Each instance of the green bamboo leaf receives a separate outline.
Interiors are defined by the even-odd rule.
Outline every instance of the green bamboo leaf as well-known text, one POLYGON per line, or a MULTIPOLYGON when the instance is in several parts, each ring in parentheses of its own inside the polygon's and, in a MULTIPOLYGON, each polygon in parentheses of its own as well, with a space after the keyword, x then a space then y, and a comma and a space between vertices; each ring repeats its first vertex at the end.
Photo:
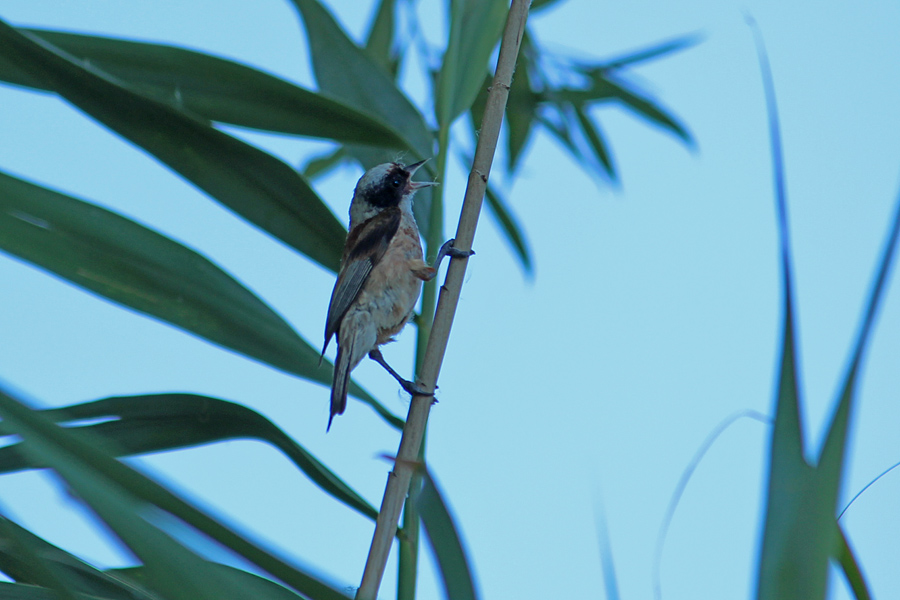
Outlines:
MULTIPOLYGON (((33 459, 50 465, 74 492, 92 509, 147 567, 152 588, 173 600, 212 600, 228 598, 250 600, 251 596, 238 590, 230 589, 214 578, 204 561, 150 523, 152 508, 132 495, 117 481, 105 476, 74 451, 72 436, 4 393, 0 393, 0 414, 8 427, 23 438, 23 448, 33 459)), ((102 451, 95 449, 93 455, 112 461, 102 451)))
MULTIPOLYGON (((827 571, 829 558, 837 558, 848 572, 848 578, 855 590, 859 587, 852 569, 855 565, 843 532, 834 523, 843 471, 849 423, 856 394, 856 384, 893 262, 900 231, 900 198, 894 216, 882 255, 847 371, 816 467, 810 467, 803 458, 803 442, 800 434, 799 409, 796 387, 786 394, 783 374, 773 437, 769 487, 757 598, 763 599, 824 598, 827 590, 827 571), (788 403, 781 398, 792 396, 788 403)), ((784 346, 793 345, 790 256, 783 160, 773 80, 762 37, 753 20, 749 21, 756 43, 768 111, 785 293, 786 334, 784 346)), ((788 353, 793 363, 793 348, 788 353)))
POLYGON ((693 138, 684 125, 674 116, 665 111, 660 105, 634 88, 628 86, 624 81, 614 80, 612 75, 599 67, 595 67, 586 72, 591 82, 588 88, 571 88, 567 87, 550 90, 543 95, 546 100, 558 102, 562 101, 577 106, 589 105, 596 102, 615 100, 639 116, 672 133, 690 146, 694 145, 693 138))
MULTIPOLYGON (((690 147, 694 146, 695 142, 686 127, 673 115, 664 110, 660 104, 641 94, 636 89, 630 89, 623 83, 609 82, 614 92, 615 97, 622 101, 625 106, 649 121, 674 134, 690 147)), ((595 73, 594 77, 598 81, 605 78, 595 73)))
POLYGON ((425 529, 429 543, 436 558, 445 592, 445 597, 452 600, 476 600, 478 597, 466 554, 459 536, 457 528, 439 489, 427 469, 423 469, 423 486, 415 497, 415 503, 425 529))
MULTIPOLYGON (((421 114, 394 82, 393 77, 365 50, 361 48, 350 38, 333 17, 318 0, 291 0, 300 14, 307 33, 314 73, 321 90, 357 109, 382 119, 402 135, 413 157, 423 159, 432 157, 434 153, 434 137, 427 127, 421 114)), ((378 164, 399 159, 396 153, 357 145, 346 145, 347 155, 354 157, 366 170, 378 164)), ((432 190, 426 189, 417 193, 413 208, 420 231, 425 239, 429 239, 428 229, 432 190)), ((435 176, 433 164, 426 164, 424 168, 431 177, 435 176)))
POLYGON ((771 444, 765 518, 756 595, 760 600, 823 599, 826 595, 829 558, 837 555, 839 547, 835 517, 836 493, 830 494, 831 472, 820 463, 819 468, 813 467, 806 462, 800 417, 799 369, 796 360, 791 257, 783 157, 774 88, 767 58, 758 30, 754 28, 768 114, 783 288, 783 329, 780 372, 774 424, 771 444))
MULTIPOLYGON (((208 563, 209 570, 230 587, 237 588, 247 592, 251 597, 268 600, 303 600, 296 593, 274 582, 256 575, 230 566, 214 563, 208 563)), ((110 573, 120 574, 138 582, 148 580, 150 575, 146 567, 138 566, 111 570, 110 573)))
MULTIPOLYGON (((401 148, 405 145, 394 131, 379 121, 339 102, 243 64, 179 47, 37 29, 21 29, 117 78, 130 89, 209 120, 256 129, 303 136, 331 139, 339 142, 368 144, 401 148)), ((40 79, 29 75, 0 55, 0 80, 53 92, 53 88, 40 79)))
POLYGON ((341 162, 348 158, 348 154, 346 150, 346 146, 340 146, 336 149, 310 158, 301 169, 303 176, 307 179, 311 181, 327 173, 338 166, 341 162))
POLYGON ((675 52, 683 50, 698 44, 704 40, 703 34, 695 33, 670 40, 607 61, 602 64, 601 69, 606 70, 613 70, 618 69, 661 57, 675 52))
POLYGON ((176 542, 156 525, 166 513, 231 549, 261 569, 304 595, 321 600, 343 600, 347 597, 316 577, 288 564, 176 496, 150 479, 111 457, 97 438, 87 442, 56 424, 0 389, 0 416, 7 427, 21 437, 33 460, 52 467, 67 483, 141 559, 151 574, 153 587, 172 600, 254 598, 220 582, 210 565, 176 542))
POLYGON ((59 594, 63 593, 53 589, 26 584, 4 582, 0 581, 0 598, 7 600, 57 600, 61 597, 68 599, 69 598, 76 600, 117 600, 118 596, 111 596, 101 597, 79 593, 59 594))
POLYGON ((36 537, 5 518, 0 516, 0 564, 0 570, 18 582, 26 581, 30 585, 46 587, 53 596, 66 600, 76 600, 71 587, 67 585, 66 575, 59 566, 52 561, 44 558, 41 553, 42 548, 35 541, 36 537))
POLYGON ((508 3, 502 0, 455 0, 450 3, 450 26, 449 37, 435 91, 435 111, 440 129, 447 129, 458 116, 470 108, 482 86, 484 70, 488 68, 488 60, 501 35, 508 9, 508 3))
POLYGON ((523 40, 519 64, 511 85, 505 115, 508 135, 507 156, 507 169, 511 174, 517 169, 524 149, 531 136, 533 125, 535 121, 539 103, 539 97, 532 89, 529 71, 531 61, 527 58, 530 56, 530 37, 526 34, 523 40))
MULTIPOLYGON (((256 439, 270 444, 277 448, 320 488, 333 497, 373 520, 377 517, 377 511, 372 506, 303 447, 262 415, 246 407, 219 399, 191 394, 172 393, 110 398, 44 411, 45 415, 55 422, 67 424, 71 431, 85 431, 96 437, 107 441, 115 456, 129 456, 185 448, 234 439, 256 439)), ((22 453, 20 443, 0 448, 0 474, 46 466, 33 463, 22 453)), ((0 423, 0 433, 5 430, 0 423)))
MULTIPOLYGON (((492 84, 492 77, 490 73, 486 72, 483 77, 483 81, 480 87, 476 98, 469 109, 469 113, 471 126, 476 138, 480 130, 482 124, 488 96, 490 88, 492 84)), ((509 101, 507 105, 507 111, 509 108, 509 101)), ((515 78, 512 83, 515 84, 515 78)), ((511 90, 510 96, 513 94, 511 90)))
POLYGON ((77 60, 32 34, 20 32, 0 20, 0 54, 42 81, 71 103, 101 123, 144 149, 233 211, 333 271, 339 268, 345 230, 324 203, 290 166, 272 156, 221 132, 175 107, 135 93, 119 84, 116 79, 93 66, 77 60))
POLYGON ((574 110, 577 120, 583 135, 598 162, 603 168, 607 176, 613 181, 617 180, 617 173, 610 154, 607 149, 607 145, 600 132, 586 112, 584 108, 575 106, 574 110))
MULTIPOLYGON (((0 249, 49 271, 83 288, 119 304, 164 321, 214 343, 289 373, 327 385, 331 385, 331 370, 319 367, 319 352, 296 333, 282 318, 251 292, 202 255, 134 222, 100 207, 10 176, 0 172, 0 249)), ((396 428, 403 423, 355 383, 350 392, 369 405, 396 428)))
POLYGON ((399 62, 394 49, 396 0, 381 0, 372 21, 366 43, 366 49, 372 59, 382 66, 385 71, 396 77, 399 62))
POLYGON ((838 524, 839 534, 839 549, 836 559, 850 587, 854 594, 856 600, 871 600, 871 594, 853 551, 842 528, 838 524))
MULTIPOLYGON (((784 321, 781 355, 781 362, 775 420, 772 433, 764 531, 759 570, 757 598, 769 600, 796 598, 824 598, 827 560, 830 549, 821 537, 823 532, 818 522, 812 527, 804 517, 804 510, 811 508, 816 490, 815 470, 804 460, 802 430, 800 419, 791 282, 787 262, 782 265, 784 276, 784 321)), ((786 248, 783 244, 783 261, 789 260, 786 248)))
POLYGON ((509 208, 503 199, 489 183, 486 189, 486 199, 489 212, 495 219, 501 231, 513 250, 513 254, 518 258, 520 264, 528 277, 533 278, 534 272, 532 256, 523 231, 509 208))
POLYGON ((537 120, 551 135, 555 137, 588 174, 601 177, 608 171, 601 162, 595 161, 595 153, 587 154, 582 150, 582 145, 576 139, 576 132, 580 131, 581 127, 572 104, 562 102, 550 105, 556 114, 556 120, 552 119, 546 114, 537 116, 537 120))
POLYGON ((561 0, 533 0, 529 12, 533 14, 538 11, 545 9, 559 3, 561 0))
POLYGON ((352 41, 330 13, 316 0, 291 0, 302 17, 307 34, 315 77, 322 91, 361 111, 381 119, 402 135, 408 147, 418 159, 430 158, 433 153, 434 138, 429 131, 421 114, 397 86, 390 75, 367 52, 352 41))
POLYGON ((898 195, 894 216, 876 272, 855 344, 852 350, 846 375, 839 394, 837 405, 827 432, 818 463, 817 470, 820 474, 822 489, 822 502, 835 514, 845 458, 849 423, 856 397, 857 381, 885 292, 894 261, 900 233, 900 195, 898 195))
MULTIPOLYGON (((63 588, 80 598, 85 596, 127 600, 158 600, 158 598, 127 577, 112 574, 99 570, 74 556, 49 543, 13 522, 0 516, 0 570, 15 581, 33 586, 51 587, 39 571, 50 570, 63 582, 63 588), (30 552, 22 552, 23 545, 30 548, 30 552)), ((0 598, 6 598, 5 592, 0 590, 0 598)))

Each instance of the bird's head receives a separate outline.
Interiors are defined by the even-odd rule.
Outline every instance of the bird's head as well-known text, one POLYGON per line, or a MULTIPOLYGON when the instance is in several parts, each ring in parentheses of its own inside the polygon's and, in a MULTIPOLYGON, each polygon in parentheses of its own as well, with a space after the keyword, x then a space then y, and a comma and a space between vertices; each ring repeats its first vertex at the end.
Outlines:
POLYGON ((399 206, 405 201, 409 201, 417 190, 426 187, 436 185, 436 182, 415 182, 411 180, 413 175, 428 159, 406 166, 400 163, 384 163, 371 168, 361 177, 356 186, 350 210, 351 224, 362 222, 387 208, 399 206))

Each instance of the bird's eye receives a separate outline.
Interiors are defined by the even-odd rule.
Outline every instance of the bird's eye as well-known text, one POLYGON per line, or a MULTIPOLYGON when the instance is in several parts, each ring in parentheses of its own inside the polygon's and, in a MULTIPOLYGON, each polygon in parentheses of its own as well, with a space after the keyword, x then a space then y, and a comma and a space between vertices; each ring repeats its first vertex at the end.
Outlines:
POLYGON ((392 187, 396 188, 400 187, 402 182, 401 182, 400 178, 396 177, 392 179, 390 183, 391 183, 392 187))

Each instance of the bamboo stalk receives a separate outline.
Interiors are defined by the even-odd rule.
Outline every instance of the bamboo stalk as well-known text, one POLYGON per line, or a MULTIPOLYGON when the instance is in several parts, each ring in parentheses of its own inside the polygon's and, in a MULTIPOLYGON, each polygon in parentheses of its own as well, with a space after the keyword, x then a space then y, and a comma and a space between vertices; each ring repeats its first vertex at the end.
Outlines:
MULTIPOLYGON (((471 249, 499 135, 514 70, 526 23, 530 0, 513 0, 502 39, 495 76, 489 93, 472 169, 470 173, 454 244, 460 250, 471 249)), ((376 600, 377 595, 404 501, 408 493, 411 478, 425 431, 432 400, 430 396, 413 396, 394 467, 389 476, 361 583, 356 595, 356 600, 376 600)), ((450 261, 445 281, 441 289, 418 383, 434 391, 445 353, 467 266, 467 259, 455 259, 450 261)))

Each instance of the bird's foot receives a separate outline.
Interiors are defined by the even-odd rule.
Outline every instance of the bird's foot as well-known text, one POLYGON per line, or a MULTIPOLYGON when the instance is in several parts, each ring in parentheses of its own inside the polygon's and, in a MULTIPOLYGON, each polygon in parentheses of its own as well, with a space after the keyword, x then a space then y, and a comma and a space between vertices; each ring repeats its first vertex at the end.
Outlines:
POLYGON ((429 391, 419 384, 407 380, 397 379, 403 389, 403 390, 413 396, 434 396, 434 391, 429 391))
POLYGON ((430 391, 419 385, 411 381, 405 379, 396 372, 385 360, 380 350, 377 348, 369 352, 369 357, 388 371, 397 381, 406 392, 414 396, 434 396, 434 392, 430 391))
POLYGON ((440 266, 441 262, 445 256, 458 259, 467 258, 475 254, 474 250, 462 250, 454 247, 455 239, 450 239, 445 242, 440 249, 434 263, 434 268, 436 269, 440 266))

